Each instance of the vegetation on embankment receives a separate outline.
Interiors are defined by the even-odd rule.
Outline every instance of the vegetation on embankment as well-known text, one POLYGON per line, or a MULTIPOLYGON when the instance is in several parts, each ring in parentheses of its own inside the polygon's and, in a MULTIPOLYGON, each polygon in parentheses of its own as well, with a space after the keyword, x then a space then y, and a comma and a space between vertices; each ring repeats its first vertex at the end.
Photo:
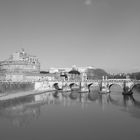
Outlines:
POLYGON ((86 74, 87 74, 87 78, 90 79, 102 79, 103 75, 105 78, 105 76, 109 76, 109 75, 105 70, 97 68, 98 69, 87 69, 86 74))
POLYGON ((133 79, 140 80, 140 72, 134 72, 136 73, 132 73, 128 74, 132 80, 133 79))

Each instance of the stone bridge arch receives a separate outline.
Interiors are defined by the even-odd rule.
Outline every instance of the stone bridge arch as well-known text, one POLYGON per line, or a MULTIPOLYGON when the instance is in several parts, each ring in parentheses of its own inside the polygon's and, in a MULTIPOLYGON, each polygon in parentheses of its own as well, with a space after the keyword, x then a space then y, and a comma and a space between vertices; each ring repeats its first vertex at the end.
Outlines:
POLYGON ((131 93, 135 87, 140 86, 140 83, 133 83, 135 84, 131 85, 130 89, 131 93))
POLYGON ((73 82, 74 83, 70 83, 69 86, 71 88, 74 86, 80 86, 78 84, 73 82))
POLYGON ((91 91, 92 88, 92 90, 96 90, 100 91, 100 87, 101 88, 99 83, 88 83, 87 86, 89 91, 91 91))
POLYGON ((122 83, 112 83, 108 84, 108 86, 109 92, 111 89, 111 87, 115 85, 118 86, 123 90, 124 87, 122 83))
POLYGON ((87 84, 88 89, 90 89, 91 86, 93 86, 93 83, 88 83, 90 84, 87 84))
POLYGON ((53 84, 53 87, 57 90, 61 89, 60 84, 57 82, 53 84))
POLYGON ((100 90, 100 83, 98 82, 91 82, 93 83, 88 83, 87 86, 90 92, 91 87, 95 87, 93 88, 100 90))
POLYGON ((55 89, 57 90, 62 88, 62 82, 57 81, 55 82, 49 82, 48 85, 50 88, 55 89))
POLYGON ((123 95, 124 94, 130 95, 131 93, 131 88, 133 87, 134 83, 134 81, 125 79, 121 79, 123 80, 118 80, 110 81, 108 82, 108 86, 109 92, 112 85, 116 85, 120 86, 123 91, 123 95))

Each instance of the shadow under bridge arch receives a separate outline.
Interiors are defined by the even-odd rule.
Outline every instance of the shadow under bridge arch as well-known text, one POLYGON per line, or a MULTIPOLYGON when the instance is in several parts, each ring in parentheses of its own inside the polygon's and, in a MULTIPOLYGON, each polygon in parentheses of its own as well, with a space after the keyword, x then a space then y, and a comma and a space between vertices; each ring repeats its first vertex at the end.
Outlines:
POLYGON ((89 92, 90 91, 95 91, 93 90, 100 91, 100 85, 96 83, 97 84, 93 83, 91 83, 87 85, 88 87, 89 92))
POLYGON ((109 91, 113 91, 111 90, 115 91, 118 91, 123 92, 123 85, 115 83, 111 83, 113 84, 109 84, 108 87, 109 91), (111 89, 112 88, 114 89, 111 89))
POLYGON ((59 83, 54 83, 53 86, 56 90, 61 90, 62 88, 59 83))
POLYGON ((137 83, 135 84, 130 87, 130 91, 132 91, 132 94, 136 92, 140 94, 140 83, 137 83))
POLYGON ((71 83, 69 86, 71 90, 75 89, 79 89, 81 87, 79 85, 75 83, 71 83))

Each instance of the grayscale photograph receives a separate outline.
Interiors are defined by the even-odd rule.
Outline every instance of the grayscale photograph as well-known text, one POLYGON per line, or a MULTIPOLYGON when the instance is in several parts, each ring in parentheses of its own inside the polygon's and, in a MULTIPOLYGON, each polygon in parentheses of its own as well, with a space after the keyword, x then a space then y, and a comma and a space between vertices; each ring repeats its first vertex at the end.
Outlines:
POLYGON ((140 0, 0 0, 0 140, 140 140, 140 0))

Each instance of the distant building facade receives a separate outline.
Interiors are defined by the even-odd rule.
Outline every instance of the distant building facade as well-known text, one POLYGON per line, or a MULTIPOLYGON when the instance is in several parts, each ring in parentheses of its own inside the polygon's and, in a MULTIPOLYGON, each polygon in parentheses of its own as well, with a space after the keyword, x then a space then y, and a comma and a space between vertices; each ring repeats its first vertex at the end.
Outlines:
POLYGON ((24 49, 21 50, 23 51, 19 51, 15 53, 14 53, 6 60, 0 62, 0 80, 5 81, 3 80, 10 81, 16 81, 14 82, 21 81, 35 81, 41 79, 42 75, 40 73, 40 64, 38 58, 35 56, 30 55, 24 52, 24 49))
POLYGON ((87 69, 94 69, 96 68, 91 66, 85 67, 78 67, 74 65, 70 68, 51 68, 48 70, 50 74, 51 73, 59 73, 64 72, 62 73, 67 73, 73 69, 74 69, 80 72, 81 73, 85 73, 87 69))
POLYGON ((85 80, 87 80, 87 70, 89 69, 93 69, 94 71, 95 67, 90 66, 86 67, 78 67, 74 65, 70 68, 51 68, 48 70, 50 74, 51 73, 59 73, 60 75, 65 77, 65 79, 72 80, 76 80, 80 79, 84 81, 85 80), (76 73, 76 71, 80 73, 81 74, 76 73), (72 73, 70 72, 73 71, 72 73))
POLYGON ((40 71, 40 64, 38 58, 35 56, 30 55, 24 52, 24 49, 21 49, 23 50, 12 54, 9 58, 9 59, 0 62, 0 72, 5 73, 39 73, 40 71))

